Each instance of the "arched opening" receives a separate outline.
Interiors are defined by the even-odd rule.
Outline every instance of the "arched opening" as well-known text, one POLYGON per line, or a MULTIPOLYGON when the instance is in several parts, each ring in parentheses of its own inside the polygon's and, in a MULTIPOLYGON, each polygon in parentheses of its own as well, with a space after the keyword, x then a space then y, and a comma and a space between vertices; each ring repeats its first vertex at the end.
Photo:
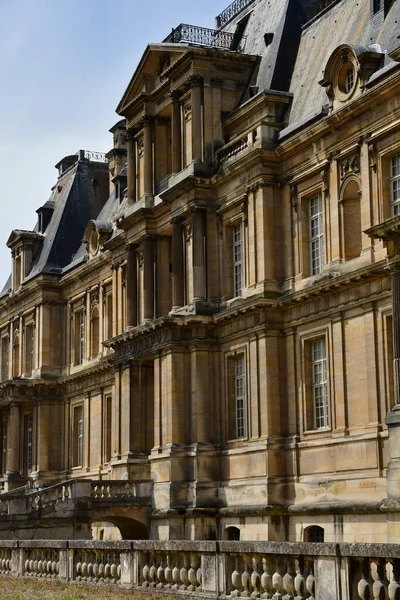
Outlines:
POLYGON ((230 541, 240 541, 240 529, 234 526, 228 526, 224 531, 224 539, 230 541))
POLYGON ((99 353, 99 311, 97 305, 93 310, 91 320, 91 358, 96 358, 99 353))
POLYGON ((319 543, 324 542, 324 528, 314 525, 305 528, 303 537, 305 542, 317 542, 319 543))
POLYGON ((353 179, 348 182, 343 191, 342 196, 342 254, 345 261, 353 259, 361 255, 362 243, 362 234, 361 213, 360 192, 358 182, 353 179))
POLYGON ((93 521, 91 525, 92 533, 92 538, 95 540, 133 540, 148 539, 149 536, 147 527, 141 522, 131 518, 125 517, 111 516, 97 521, 93 521))

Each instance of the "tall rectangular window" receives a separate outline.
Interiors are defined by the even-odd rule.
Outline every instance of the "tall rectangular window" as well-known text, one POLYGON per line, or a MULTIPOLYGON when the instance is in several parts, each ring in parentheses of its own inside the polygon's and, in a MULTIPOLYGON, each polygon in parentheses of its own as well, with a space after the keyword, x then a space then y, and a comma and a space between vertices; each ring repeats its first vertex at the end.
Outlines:
POLYGON ((329 426, 328 390, 327 373, 326 348, 326 342, 325 338, 321 338, 312 342, 311 347, 312 392, 314 415, 314 428, 317 429, 329 426))
POLYGON ((236 438, 241 438, 246 436, 246 417, 245 410, 246 412, 245 391, 245 373, 244 356, 240 355, 234 359, 234 390, 235 412, 235 430, 236 438))
POLYGON ((317 275, 322 271, 324 247, 323 238, 323 225, 322 202, 322 196, 319 194, 309 200, 309 221, 310 267, 311 275, 317 275))
POLYGON ((25 331, 25 343, 24 372, 25 376, 30 377, 32 373, 34 366, 34 328, 33 324, 31 324, 26 326, 25 331))
POLYGON ((233 271, 234 297, 242 296, 243 280, 243 248, 242 227, 241 223, 233 227, 233 271))
POLYGON ((24 470, 26 475, 32 471, 33 461, 33 418, 32 413, 24 416, 24 470))
POLYGON ((111 458, 111 434, 112 430, 111 426, 112 422, 112 396, 105 396, 105 416, 104 439, 104 462, 109 462, 111 458))
POLYGON ((391 159, 390 182, 391 204, 391 215, 396 216, 400 214, 400 153, 391 159))
POLYGON ((83 410, 83 406, 81 405, 74 408, 74 418, 73 441, 73 466, 83 466, 83 451, 84 433, 83 410))
POLYGON ((2 439, 1 454, 2 468, 2 472, 4 476, 7 471, 7 438, 8 420, 8 416, 3 413, 2 422, 1 420, 2 429, 1 433, 2 439))
POLYGON ((85 314, 83 310, 75 312, 75 337, 74 341, 75 349, 75 364, 82 364, 84 359, 85 351, 85 314))
POLYGON ((1 380, 3 381, 9 378, 9 337, 3 337, 1 341, 1 380))

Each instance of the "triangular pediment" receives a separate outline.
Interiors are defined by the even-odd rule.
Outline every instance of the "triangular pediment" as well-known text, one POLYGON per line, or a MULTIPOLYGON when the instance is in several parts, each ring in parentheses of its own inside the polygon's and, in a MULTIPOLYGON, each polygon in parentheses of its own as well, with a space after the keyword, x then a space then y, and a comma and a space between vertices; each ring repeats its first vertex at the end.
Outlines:
POLYGON ((125 108, 140 94, 151 94, 162 82, 162 77, 163 73, 185 54, 189 49, 187 46, 175 44, 152 44, 147 47, 137 68, 116 110, 117 114, 124 115, 125 108))

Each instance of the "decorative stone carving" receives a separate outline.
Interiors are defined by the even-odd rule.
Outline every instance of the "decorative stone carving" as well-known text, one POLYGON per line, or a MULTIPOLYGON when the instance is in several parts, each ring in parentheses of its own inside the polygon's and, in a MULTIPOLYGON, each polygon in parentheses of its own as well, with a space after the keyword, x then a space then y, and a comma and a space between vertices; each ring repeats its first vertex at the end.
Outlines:
POLYGON ((353 174, 359 176, 360 172, 359 153, 356 153, 349 156, 345 159, 339 162, 339 169, 341 183, 348 175, 353 174))

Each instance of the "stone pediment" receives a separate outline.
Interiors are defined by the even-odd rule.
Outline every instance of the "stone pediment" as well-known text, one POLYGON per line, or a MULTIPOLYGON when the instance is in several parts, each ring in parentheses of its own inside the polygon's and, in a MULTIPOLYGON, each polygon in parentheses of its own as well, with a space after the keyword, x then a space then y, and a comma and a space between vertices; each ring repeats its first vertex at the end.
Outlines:
POLYGON ((137 68, 116 110, 118 114, 125 116, 127 110, 129 106, 138 96, 142 95, 146 96, 151 94, 164 81, 163 73, 187 52, 188 48, 182 45, 170 44, 152 44, 147 47, 137 68))

